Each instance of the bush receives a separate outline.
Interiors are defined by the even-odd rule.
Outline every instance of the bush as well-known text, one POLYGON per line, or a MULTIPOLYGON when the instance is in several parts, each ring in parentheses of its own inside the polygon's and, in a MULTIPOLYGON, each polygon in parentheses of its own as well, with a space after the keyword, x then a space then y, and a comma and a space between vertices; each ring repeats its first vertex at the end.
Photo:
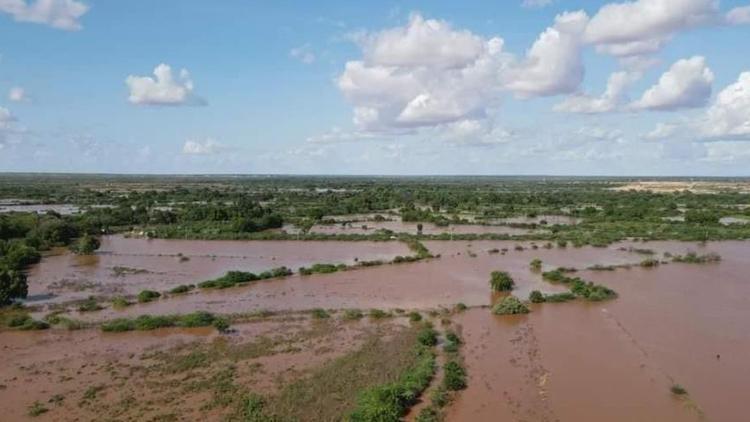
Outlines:
POLYGON ((127 307, 131 305, 132 304, 128 300, 123 297, 116 297, 112 299, 112 304, 113 308, 118 309, 122 309, 127 307))
POLYGON ((524 314, 530 312, 527 306, 522 303, 519 299, 513 296, 507 296, 494 306, 492 310, 493 314, 498 315, 505 315, 524 314))
POLYGON ((378 309, 371 309, 369 313, 370 318, 375 319, 381 319, 386 318, 391 316, 391 314, 382 310, 378 309))
POLYGON ((496 271, 491 272, 491 278, 490 282, 491 288, 495 291, 511 291, 514 287, 515 283, 511 276, 506 272, 496 271))
POLYGON ((348 309, 344 311, 343 315, 343 319, 346 320, 358 320, 364 317, 363 313, 360 310, 356 309, 348 309))
POLYGON ((229 331, 230 325, 228 321, 224 318, 223 318, 218 317, 214 319, 212 323, 213 327, 217 329, 220 333, 225 333, 229 331))
POLYGON ((461 364, 454 360, 451 360, 444 365, 444 375, 443 384, 446 389, 452 391, 462 390, 462 389, 466 388, 466 373, 461 364))
POLYGON ((28 416, 33 417, 39 416, 47 412, 48 412, 48 410, 43 404, 38 401, 35 401, 28 409, 28 416))
POLYGON ((436 345, 438 340, 437 336, 437 332, 432 328, 426 327, 419 332, 417 339, 419 343, 425 346, 431 347, 436 345))
POLYGON ((529 297, 529 301, 533 303, 541 303, 545 302, 545 298, 543 294, 539 291, 538 290, 534 290, 530 293, 529 297))
POLYGON ((184 294, 190 291, 195 287, 191 285, 180 285, 173 288, 169 291, 169 293, 174 294, 184 294))
POLYGON ((75 244, 71 245, 70 248, 74 253, 81 255, 90 255, 94 253, 100 246, 100 241, 95 237, 88 235, 84 235, 75 242, 75 244))
POLYGON ((90 297, 78 306, 78 312, 89 312, 98 311, 104 308, 98 304, 95 298, 90 296, 90 297))
POLYGON ((422 320, 422 316, 419 312, 413 311, 408 315, 411 322, 418 322, 422 320))
POLYGON ((11 303, 14 299, 21 298, 26 298, 28 293, 28 286, 26 276, 24 273, 19 270, 15 270, 4 268, 0 268, 0 307, 11 303))
POLYGON ((687 390, 679 384, 675 384, 671 386, 670 390, 673 394, 678 395, 685 395, 687 394, 687 390))
POLYGON ((457 312, 461 312, 465 311, 468 307, 463 303, 457 303, 454 308, 457 312))
POLYGON ((138 295, 138 302, 141 303, 145 303, 150 302, 159 298, 161 295, 160 293, 152 290, 142 290, 138 295))
POLYGON ((212 324, 216 318, 213 314, 203 311, 198 311, 192 313, 181 316, 177 321, 177 325, 183 327, 202 327, 212 325, 212 324))
POLYGON ((542 262, 540 259, 536 258, 530 262, 530 268, 535 271, 537 271, 541 270, 542 266, 542 262))
POLYGON ((313 318, 316 319, 326 319, 330 317, 329 313, 325 310, 321 308, 315 308, 317 309, 313 309, 311 313, 313 318))
POLYGON ((118 332, 131 331, 135 329, 134 321, 126 318, 119 318, 103 323, 101 326, 102 331, 107 332, 118 332))

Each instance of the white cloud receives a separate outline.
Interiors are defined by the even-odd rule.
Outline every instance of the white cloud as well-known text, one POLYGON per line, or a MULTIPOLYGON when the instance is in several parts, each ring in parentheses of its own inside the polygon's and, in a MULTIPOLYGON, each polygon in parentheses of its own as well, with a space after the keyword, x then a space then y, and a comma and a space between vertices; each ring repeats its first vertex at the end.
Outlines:
POLYGON ((340 90, 353 107, 355 124, 360 131, 391 133, 409 131, 423 127, 434 127, 457 121, 484 119, 489 110, 497 107, 506 93, 510 92, 524 98, 574 92, 581 83, 584 71, 582 62, 580 37, 588 19, 582 11, 557 16, 554 25, 546 30, 533 45, 525 57, 517 59, 504 51, 504 41, 499 38, 485 38, 464 30, 455 29, 446 21, 423 18, 420 14, 412 14, 406 25, 373 33, 360 34, 355 38, 362 50, 362 60, 348 61, 343 72, 336 81, 340 90))
POLYGON ((525 60, 515 66, 505 75, 506 87, 521 97, 528 97, 554 95, 574 92, 583 80, 584 70, 581 55, 581 36, 588 22, 588 17, 584 12, 580 11, 558 15, 553 26, 546 29, 539 37, 528 52, 525 60))
POLYGON ((290 57, 294 58, 305 64, 312 64, 316 59, 315 53, 314 55, 309 44, 304 45, 299 47, 292 48, 289 53, 290 57))
POLYGON ((12 87, 9 91, 8 96, 8 100, 14 102, 26 102, 30 101, 30 100, 25 91, 22 87, 12 87))
POLYGON ((193 83, 187 70, 183 69, 179 72, 179 77, 175 80, 170 66, 162 63, 157 66, 153 71, 154 77, 146 76, 137 76, 131 75, 127 77, 125 82, 129 89, 129 102, 140 105, 168 105, 172 106, 185 105, 205 105, 205 101, 193 95, 193 83))
POLYGON ((212 155, 217 154, 223 151, 224 147, 213 139, 209 138, 202 141, 198 140, 187 140, 184 144, 182 150, 182 154, 189 155, 212 155))
POLYGON ((486 120, 462 120, 442 125, 436 129, 436 136, 453 146, 462 147, 487 147, 500 145, 509 143, 513 139, 514 135, 511 131, 496 125, 492 121, 486 120))
POLYGON ((704 107, 711 95, 714 76, 712 71, 708 68, 704 57, 696 56, 689 59, 683 59, 676 62, 660 78, 657 84, 648 89, 640 99, 630 105, 634 109, 673 110, 684 108, 704 107))
POLYGON ((575 94, 567 98, 562 102, 554 106, 554 110, 561 112, 590 114, 610 112, 619 109, 621 105, 627 101, 625 90, 629 84, 640 78, 640 73, 634 73, 623 71, 619 71, 614 73, 609 77, 606 90, 600 97, 596 97, 583 93, 575 94))
POLYGON ((661 49, 664 44, 678 32, 699 26, 713 23, 718 20, 718 0, 637 0, 628 2, 606 4, 594 15, 586 29, 585 40, 589 43, 597 45, 599 51, 617 56, 629 56, 653 53, 661 49))
POLYGON ((677 131, 678 127, 677 125, 660 122, 655 128, 644 136, 645 139, 650 140, 661 140, 669 138, 673 136, 677 131))
POLYGON ((750 72, 743 72, 739 76, 737 81, 723 89, 717 96, 715 101, 707 111, 705 118, 700 124, 703 136, 709 140, 750 140, 750 72))
POLYGON ((384 66, 407 67, 425 66, 441 68, 458 68, 466 66, 474 62, 485 51, 485 43, 482 38, 473 34, 467 30, 455 30, 447 22, 440 20, 424 19, 420 14, 412 13, 409 22, 406 26, 389 29, 364 37, 361 41, 361 45, 365 62, 371 66, 384 66))
POLYGON ((523 0, 521 6, 527 8, 542 8, 550 5, 554 3, 556 0, 523 0))
POLYGON ((486 108, 497 101, 501 86, 498 71, 510 59, 502 52, 503 42, 500 38, 485 39, 465 31, 455 30, 445 21, 427 19, 413 13, 405 26, 385 30, 377 33, 359 35, 357 42, 362 47, 363 59, 347 62, 344 71, 337 79, 338 88, 353 106, 355 124, 361 131, 378 132, 407 132, 419 127, 428 127, 484 114, 486 108))
POLYGON ((742 7, 738 7, 731 10, 727 13, 726 18, 727 23, 734 25, 750 24, 750 6, 744 6, 742 7))
POLYGON ((89 7, 84 3, 74 0, 36 0, 35 2, 23 0, 0 0, 0 12, 10 14, 17 22, 28 22, 48 25, 55 28, 65 30, 80 30, 82 27, 79 20, 88 11, 89 7))

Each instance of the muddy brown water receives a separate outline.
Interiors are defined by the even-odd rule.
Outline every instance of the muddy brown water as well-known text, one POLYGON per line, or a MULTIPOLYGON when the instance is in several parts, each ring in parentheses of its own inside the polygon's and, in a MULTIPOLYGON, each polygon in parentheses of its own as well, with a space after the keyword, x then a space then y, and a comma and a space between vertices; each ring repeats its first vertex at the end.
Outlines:
POLYGON ((28 272, 30 303, 60 302, 94 295, 135 294, 144 289, 163 291, 181 284, 191 284, 220 276, 230 270, 258 272, 281 266, 286 266, 296 271, 298 267, 320 262, 354 264, 356 260, 389 260, 398 255, 408 255, 412 253, 402 242, 351 242, 295 241, 206 241, 127 238, 120 236, 103 236, 100 250, 93 256, 78 256, 63 249, 59 249, 44 257, 40 264, 33 266, 28 272), (125 270, 118 275, 115 271, 117 267, 125 270))
MULTIPOLYGON (((531 249, 531 243, 491 241, 431 241, 424 244, 441 258, 410 264, 393 265, 304 277, 297 276, 219 291, 205 291, 114 311, 109 309, 81 316, 96 321, 119 316, 188 312, 199 309, 223 313, 267 310, 301 310, 313 308, 383 308, 428 309, 462 302, 470 306, 488 306, 496 299, 487 286, 491 270, 508 270, 518 284, 514 294, 525 299, 533 288, 552 293, 565 288, 545 282, 527 266, 532 258, 543 259, 545 270, 560 266, 582 268, 594 265, 636 264, 648 256, 627 251, 627 247, 650 248, 658 253, 715 252, 723 256, 720 264, 670 264, 652 268, 637 267, 612 271, 580 271, 578 275, 617 290, 619 299, 600 303, 534 304, 530 315, 515 317, 492 316, 487 308, 475 308, 453 318, 465 337, 464 355, 470 383, 448 410, 448 421, 689 421, 694 420, 745 421, 744 399, 749 395, 750 364, 744 357, 750 352, 750 259, 750 242, 712 242, 705 244, 674 242, 622 243, 603 248, 531 249), (668 390, 675 383, 688 389, 688 397, 676 397, 668 390), (507 248, 507 253, 488 254, 488 250, 507 248)), ((132 255, 122 255, 142 269, 149 258, 155 259, 154 270, 163 262, 173 263, 162 268, 162 284, 175 286, 191 274, 172 255, 189 249, 141 240, 131 244, 132 255)), ((313 251, 319 243, 330 255, 333 249, 343 257, 366 259, 360 248, 368 243, 298 242, 263 242, 292 261, 323 252, 313 251)), ((65 275, 66 265, 81 265, 69 257, 48 273, 50 283, 65 275)), ((206 243, 199 252, 218 255, 219 243, 206 243)), ((373 244, 373 249, 403 247, 391 242, 373 244)), ((13 349, 11 354, 23 356, 23 347, 13 349)), ((44 286, 32 286, 35 292, 48 292, 44 286)), ((122 281, 138 280, 137 275, 127 275, 122 281)), ((97 259, 107 259, 107 247, 97 259)), ((199 264, 192 271, 208 271, 199 264)), ((235 254, 229 246, 224 255, 235 254)), ((5 341, 7 333, 0 333, 0 340, 5 341)), ((14 336, 36 335, 12 332, 14 336)), ((213 270, 224 273, 217 263, 213 270)))

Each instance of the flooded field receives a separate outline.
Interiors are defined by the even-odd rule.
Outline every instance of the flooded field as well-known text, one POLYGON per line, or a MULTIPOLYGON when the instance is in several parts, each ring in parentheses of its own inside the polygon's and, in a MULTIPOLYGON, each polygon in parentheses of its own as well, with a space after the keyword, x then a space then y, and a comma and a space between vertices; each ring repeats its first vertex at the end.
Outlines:
MULTIPOLYGON (((692 421, 742 421, 750 367, 744 357, 750 350, 750 333, 745 326, 750 317, 749 243, 740 241, 699 243, 671 242, 621 242, 605 248, 545 247, 544 242, 480 241, 427 241, 424 246, 440 258, 306 276, 298 275, 220 290, 204 290, 117 310, 109 309, 72 316, 92 323, 125 316, 175 314, 202 310, 223 314, 241 314, 261 311, 300 312, 315 308, 338 309, 434 310, 451 308, 460 301, 471 308, 448 317, 462 336, 469 386, 446 408, 447 421, 692 421), (517 283, 513 295, 525 299, 533 289, 549 293, 565 291, 564 286, 548 283, 528 265, 533 258, 542 259, 544 272, 561 266, 579 270, 574 275, 614 288, 620 296, 612 301, 532 304, 528 316, 496 317, 486 308, 499 298, 488 287, 489 273, 497 269, 509 272, 517 283), (720 254, 722 261, 702 264, 668 263, 648 268, 638 265, 644 260, 691 252, 720 254), (683 386, 689 393, 678 397, 669 391, 674 383, 683 386), (594 265, 618 267, 609 271, 588 270, 594 265)), ((153 240, 107 237, 96 255, 82 258, 63 253, 47 257, 30 271, 30 292, 41 300, 53 293, 57 302, 110 290, 132 293, 144 288, 162 289, 220 275, 231 268, 258 271, 282 265, 294 268, 316 262, 354 263, 356 259, 386 259, 411 253, 401 242, 191 241, 153 240), (66 280, 92 280, 95 286, 66 284, 66 280), (117 265, 140 270, 113 273, 117 265)), ((1 369, 0 403, 24 403, 9 410, 20 417, 29 403, 100 383, 107 385, 105 411, 117 413, 123 390, 135 395, 145 387, 131 378, 115 387, 111 375, 113 361, 123 365, 115 373, 138 373, 142 355, 196 341, 207 345, 223 337, 206 329, 164 329, 146 333, 105 334, 91 329, 71 332, 0 333, 5 354, 12 357, 1 369), (54 380, 72 378, 59 385, 54 380)), ((316 352, 262 358, 263 372, 250 371, 251 366, 239 366, 239 379, 264 391, 273 390, 278 374, 300 374, 287 368, 312 368, 361 344, 371 324, 346 325, 334 316, 332 329, 316 338, 328 345, 302 347, 316 352)), ((240 325, 231 342, 251 341, 273 332, 286 333, 304 343, 313 323, 306 317, 293 316, 240 325)), ((71 420, 95 409, 64 403, 51 420, 71 420)), ((220 414, 192 409, 188 415, 220 419, 220 414)))
POLYGON ((226 271, 233 270, 260 272, 276 267, 285 266, 295 270, 299 267, 320 262, 331 263, 354 264, 356 260, 389 260, 398 255, 410 255, 409 249, 402 242, 353 242, 349 243, 305 241, 206 241, 166 240, 104 236, 98 253, 90 256, 80 256, 58 249, 29 270, 29 301, 39 303, 54 301, 58 302, 93 295, 136 294, 143 289, 166 290, 181 284, 191 284, 223 275, 226 271))

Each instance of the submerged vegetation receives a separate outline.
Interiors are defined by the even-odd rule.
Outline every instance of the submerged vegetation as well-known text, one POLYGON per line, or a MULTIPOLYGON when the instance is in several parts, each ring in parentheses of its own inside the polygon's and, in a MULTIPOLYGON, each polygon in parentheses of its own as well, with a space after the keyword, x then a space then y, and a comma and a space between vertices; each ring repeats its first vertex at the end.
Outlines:
POLYGON ((102 331, 107 332, 145 331, 168 327, 202 327, 216 325, 220 331, 224 331, 228 328, 227 321, 208 312, 197 311, 189 314, 160 316, 144 315, 134 318, 120 318, 103 323, 101 326, 102 331))
POLYGON ((496 315, 506 315, 525 314, 530 312, 529 308, 517 298, 513 296, 508 296, 501 299, 492 309, 492 313, 496 315))

